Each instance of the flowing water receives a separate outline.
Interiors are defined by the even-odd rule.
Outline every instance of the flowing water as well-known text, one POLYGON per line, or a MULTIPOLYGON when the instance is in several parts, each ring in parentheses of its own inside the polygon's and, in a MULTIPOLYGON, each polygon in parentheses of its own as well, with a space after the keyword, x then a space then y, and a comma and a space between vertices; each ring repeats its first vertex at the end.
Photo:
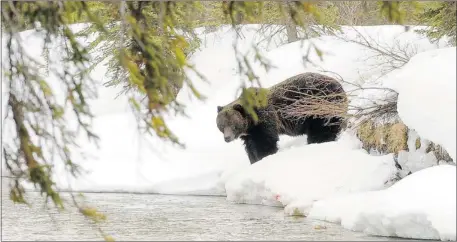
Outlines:
MULTIPOLYGON (((300 217, 293 217, 285 216, 281 208, 263 206, 234 204, 226 201, 224 197, 129 194, 99 193, 91 193, 84 195, 87 202, 96 207, 107 216, 107 220, 100 225, 103 230, 114 237, 117 241, 160 240, 348 240, 395 240, 391 238, 372 237, 343 229, 339 225, 316 221, 300 217)), ((46 210, 43 200, 38 193, 30 193, 29 201, 33 202, 33 207, 14 204, 9 200, 7 189, 2 189, 2 240, 45 240, 49 241, 90 240, 103 240, 96 227, 79 213, 75 207, 69 207, 65 212, 59 212, 51 206, 46 210)), ((69 198, 68 194, 63 197, 69 198)))

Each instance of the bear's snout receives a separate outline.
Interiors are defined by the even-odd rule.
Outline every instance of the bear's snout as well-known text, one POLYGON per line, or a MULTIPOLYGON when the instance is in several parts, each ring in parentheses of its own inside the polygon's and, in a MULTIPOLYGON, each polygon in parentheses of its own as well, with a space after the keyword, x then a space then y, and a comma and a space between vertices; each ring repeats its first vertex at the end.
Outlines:
POLYGON ((235 135, 233 131, 230 127, 225 127, 224 130, 224 139, 227 143, 233 141, 235 139, 235 135))

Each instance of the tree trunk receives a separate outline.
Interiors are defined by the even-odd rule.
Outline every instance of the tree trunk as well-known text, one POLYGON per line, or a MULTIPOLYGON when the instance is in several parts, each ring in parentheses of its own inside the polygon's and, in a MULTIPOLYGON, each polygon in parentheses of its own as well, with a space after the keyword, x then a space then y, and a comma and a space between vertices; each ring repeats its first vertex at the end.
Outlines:
POLYGON ((288 23, 287 25, 286 23, 286 31, 287 33, 288 43, 290 43, 294 42, 298 40, 298 34, 296 26, 292 23, 288 23))

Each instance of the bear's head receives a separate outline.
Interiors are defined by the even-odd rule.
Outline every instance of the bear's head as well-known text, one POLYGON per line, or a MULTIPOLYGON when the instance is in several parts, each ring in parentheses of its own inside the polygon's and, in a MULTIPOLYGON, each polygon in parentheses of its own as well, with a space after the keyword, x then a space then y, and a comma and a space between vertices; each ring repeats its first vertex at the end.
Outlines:
POLYGON ((249 125, 249 121, 245 111, 241 104, 235 102, 235 104, 224 106, 225 107, 219 106, 217 108, 218 113, 216 121, 218 129, 224 134, 224 139, 226 142, 230 142, 246 134, 249 125))

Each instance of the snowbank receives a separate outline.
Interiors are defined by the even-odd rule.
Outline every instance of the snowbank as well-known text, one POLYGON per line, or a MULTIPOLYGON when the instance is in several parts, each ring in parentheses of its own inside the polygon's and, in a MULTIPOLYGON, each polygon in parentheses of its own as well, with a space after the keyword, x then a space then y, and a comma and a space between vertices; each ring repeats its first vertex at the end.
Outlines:
POLYGON ((381 189, 396 176, 396 170, 392 155, 378 156, 371 156, 361 149, 360 142, 351 135, 345 134, 338 141, 320 144, 305 145, 305 143, 287 148, 273 156, 268 156, 261 161, 243 170, 225 175, 226 182, 225 186, 228 200, 240 203, 286 206, 286 212, 293 212, 297 209, 302 214, 312 202, 336 194, 343 194, 351 192, 374 190, 381 189), (289 210, 288 205, 292 205, 293 210, 289 210))
POLYGON ((346 228, 357 231, 362 231, 369 234, 384 236, 392 236, 410 238, 452 240, 456 240, 456 167, 451 165, 440 165, 421 170, 403 179, 386 190, 367 193, 360 193, 323 200, 314 203, 309 212, 309 217, 339 223, 346 228))
POLYGON ((388 82, 399 94, 398 99, 398 108, 399 115, 403 122, 411 129, 416 130, 419 136, 441 145, 449 154, 455 162, 456 158, 456 69, 456 47, 451 47, 423 52, 416 55, 402 68, 391 75, 393 79, 388 82))

